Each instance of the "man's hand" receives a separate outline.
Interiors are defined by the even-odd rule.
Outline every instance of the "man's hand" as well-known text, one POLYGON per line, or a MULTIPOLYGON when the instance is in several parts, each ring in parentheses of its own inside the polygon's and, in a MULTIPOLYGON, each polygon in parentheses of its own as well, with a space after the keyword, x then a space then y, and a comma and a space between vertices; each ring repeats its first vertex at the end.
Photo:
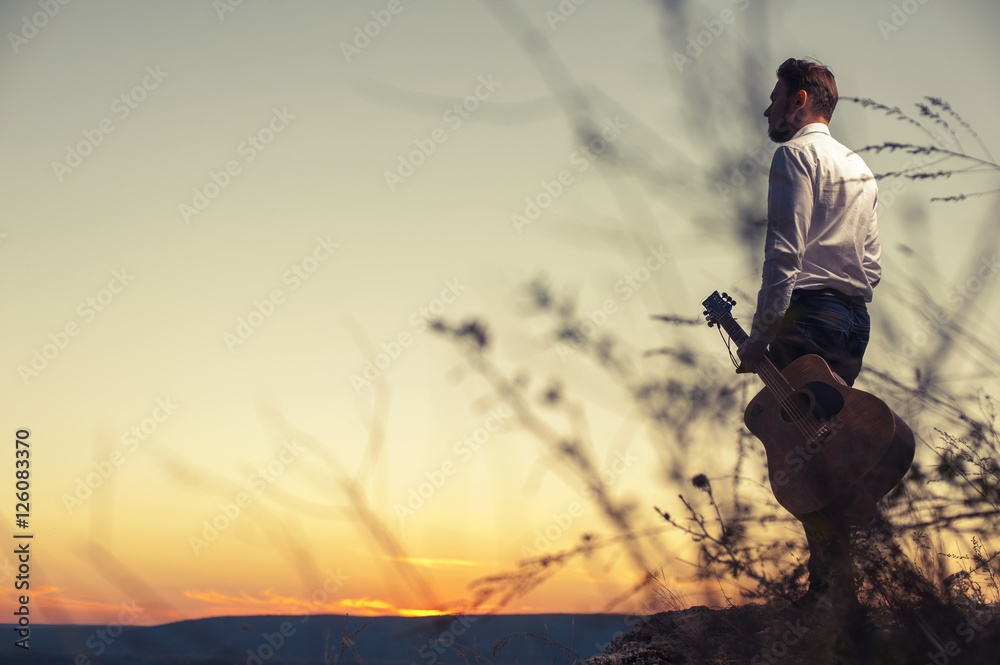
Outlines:
POLYGON ((757 367, 764 359, 768 343, 758 338, 750 337, 737 349, 737 355, 741 362, 740 366, 736 370, 737 373, 756 373, 757 367))

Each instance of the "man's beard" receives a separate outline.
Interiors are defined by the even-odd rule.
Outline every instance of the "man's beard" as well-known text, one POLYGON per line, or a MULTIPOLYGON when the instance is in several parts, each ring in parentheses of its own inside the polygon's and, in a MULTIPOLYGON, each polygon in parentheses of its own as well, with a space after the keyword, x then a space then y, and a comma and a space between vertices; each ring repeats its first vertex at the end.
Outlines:
POLYGON ((779 143, 787 142, 795 134, 796 130, 785 120, 780 120, 774 128, 769 127, 768 134, 769 138, 774 142, 779 143))

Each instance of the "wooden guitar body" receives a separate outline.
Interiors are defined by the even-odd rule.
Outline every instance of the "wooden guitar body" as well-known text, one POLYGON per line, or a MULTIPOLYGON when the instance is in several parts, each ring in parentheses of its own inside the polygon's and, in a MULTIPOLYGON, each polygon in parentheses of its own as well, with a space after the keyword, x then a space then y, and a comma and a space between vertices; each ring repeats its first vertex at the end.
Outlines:
MULTIPOLYGON (((908 426, 880 399, 844 384, 819 355, 806 355, 792 362, 780 372, 768 357, 755 370, 767 387, 750 401, 744 415, 745 426, 765 445, 771 488, 778 503, 796 516, 804 516, 836 503, 837 512, 860 525, 870 519, 876 502, 888 493, 904 476, 913 459, 915 447, 914 437, 908 426)), ((749 338, 730 313, 736 301, 724 293, 714 292, 703 302, 708 325, 723 328, 738 346, 749 338)))
POLYGON ((817 511, 835 502, 841 507, 854 503, 872 506, 901 480, 912 462, 915 447, 913 435, 909 428, 883 401, 872 395, 845 385, 818 355, 806 355, 792 362, 780 373, 794 391, 779 400, 772 388, 765 388, 749 402, 744 415, 746 427, 764 444, 772 490, 778 503, 794 515, 803 515, 817 511))

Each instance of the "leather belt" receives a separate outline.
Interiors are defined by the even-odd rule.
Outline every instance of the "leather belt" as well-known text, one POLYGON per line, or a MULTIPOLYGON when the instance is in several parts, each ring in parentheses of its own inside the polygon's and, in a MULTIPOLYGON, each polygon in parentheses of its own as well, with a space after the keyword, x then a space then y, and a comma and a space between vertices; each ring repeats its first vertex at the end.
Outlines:
POLYGON ((819 289, 794 289, 792 292, 792 298, 797 299, 806 296, 821 295, 832 296, 848 304, 853 304, 859 302, 864 302, 863 296, 850 296, 836 289, 830 287, 819 289))

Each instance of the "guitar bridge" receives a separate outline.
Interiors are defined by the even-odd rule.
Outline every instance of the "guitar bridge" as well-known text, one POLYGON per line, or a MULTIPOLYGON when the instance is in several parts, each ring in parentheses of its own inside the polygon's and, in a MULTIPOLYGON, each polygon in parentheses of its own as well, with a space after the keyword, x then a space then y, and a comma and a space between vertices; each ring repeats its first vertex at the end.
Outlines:
POLYGON ((843 427, 842 423, 837 417, 823 422, 813 435, 807 440, 805 444, 807 448, 817 448, 821 445, 843 427))

